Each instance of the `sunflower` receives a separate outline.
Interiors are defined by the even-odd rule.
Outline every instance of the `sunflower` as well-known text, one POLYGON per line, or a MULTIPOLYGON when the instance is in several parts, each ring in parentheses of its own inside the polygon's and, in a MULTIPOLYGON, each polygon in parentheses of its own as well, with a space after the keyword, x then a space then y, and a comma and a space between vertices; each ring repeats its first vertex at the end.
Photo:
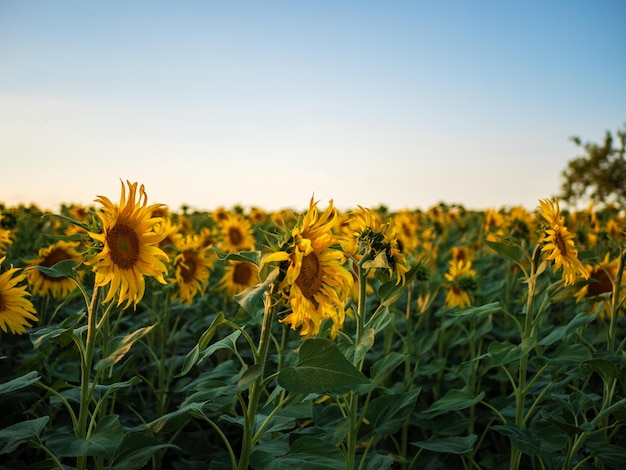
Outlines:
POLYGON ((170 281, 179 287, 172 297, 177 299, 184 304, 190 304, 197 295, 203 293, 209 281, 210 270, 212 263, 208 256, 208 250, 211 248, 203 246, 199 237, 193 233, 184 237, 177 247, 178 253, 174 258, 174 278, 170 281))
POLYGON ((553 261, 556 272, 562 267, 563 271, 562 277, 565 282, 565 286, 573 284, 578 274, 586 279, 590 276, 578 258, 578 251, 575 246, 574 240, 574 236, 564 225, 564 217, 561 216, 558 202, 555 198, 555 203, 547 199, 540 200, 540 217, 547 223, 547 227, 544 231, 544 236, 540 238, 539 243, 543 244, 541 250, 547 261, 553 261))
MULTIPOLYGON (((31 322, 35 322, 38 320, 36 311, 31 301, 26 298, 30 295, 27 291, 26 287, 17 285, 26 279, 26 274, 22 273, 16 274, 20 269, 12 267, 5 272, 0 274, 0 328, 5 332, 9 332, 15 334, 21 334, 25 332, 27 327, 32 327, 31 322)), ((6 255, 0 259, 0 265, 5 261, 6 255)))
POLYGON ((225 267, 223 276, 220 281, 220 287, 225 290, 228 296, 231 297, 254 285, 258 282, 258 268, 255 264, 241 261, 230 261, 228 266, 225 267))
POLYGON ((447 307, 457 307, 464 308, 471 305, 471 301, 469 292, 476 288, 475 277, 475 271, 472 267, 471 261, 455 260, 451 260, 449 264, 449 270, 444 276, 448 283, 445 284, 448 290, 446 294, 445 301, 447 307))
POLYGON ((228 214, 226 218, 220 222, 220 239, 219 248, 228 253, 254 250, 256 244, 250 221, 246 219, 240 214, 228 214))
POLYGON ((393 224, 397 237, 398 241, 401 245, 402 249, 407 252, 412 252, 416 250, 419 243, 419 239, 417 235, 417 232, 419 225, 416 215, 407 210, 403 210, 393 216, 393 224))
POLYGON ((162 220, 155 227, 155 231, 162 235, 163 237, 158 245, 169 257, 174 255, 176 245, 180 242, 183 237, 182 232, 181 234, 182 228, 179 224, 174 224, 169 215, 165 213, 163 216, 154 214, 160 214, 166 212, 161 210, 153 212, 153 217, 158 217, 162 220))
POLYGON ((384 222, 378 213, 370 209, 359 206, 359 209, 352 214, 354 231, 354 235, 357 241, 359 254, 369 256, 372 261, 370 265, 373 269, 385 268, 390 278, 395 275, 397 284, 404 284, 405 279, 405 275, 408 270, 405 256, 400 250, 394 227, 391 223, 384 222))
POLYGON ((452 258, 455 262, 461 261, 470 261, 474 259, 474 255, 470 248, 466 246, 456 246, 451 248, 452 258))
POLYGON ((618 271, 619 257, 611 260, 608 252, 602 261, 594 265, 586 264, 584 267, 587 273, 590 282, 577 291, 575 296, 578 303, 586 297, 593 297, 612 292, 614 280, 617 278, 618 271))
POLYGON ((104 206, 103 211, 96 213, 103 226, 102 233, 89 232, 90 237, 102 245, 101 251, 85 263, 92 266, 95 276, 95 284, 99 287, 109 286, 108 294, 103 302, 109 302, 118 294, 118 305, 125 301, 127 308, 133 301, 136 306, 143 297, 145 289, 144 276, 151 276, 161 283, 166 284, 163 274, 167 272, 168 255, 158 247, 165 235, 155 230, 157 225, 162 222, 161 218, 153 217, 153 210, 163 206, 159 204, 147 205, 147 197, 143 184, 139 188, 139 194, 137 194, 137 183, 127 182, 129 192, 128 199, 123 182, 119 206, 114 204, 106 197, 100 196, 95 200, 104 206))
MULTIPOLYGON (((68 277, 52 277, 36 269, 29 269, 27 274, 32 293, 37 294, 43 297, 48 296, 57 299, 68 296, 76 287, 75 281, 68 277)), ((38 258, 28 261, 27 264, 32 267, 36 266, 51 267, 57 263, 66 260, 74 260, 78 265, 82 261, 82 257, 77 250, 79 242, 72 242, 59 241, 51 245, 41 248, 38 253, 38 258)), ((78 272, 78 276, 82 276, 82 272, 78 272)))
POLYGON ((6 246, 12 243, 11 235, 11 231, 7 229, 3 228, 1 224, 3 216, 0 213, 0 253, 6 253, 6 246))
POLYGON ((300 328, 300 335, 306 338, 311 338, 317 334, 323 321, 329 318, 332 322, 331 337, 336 337, 338 331, 342 328, 345 317, 345 302, 350 292, 353 281, 352 275, 344 266, 347 256, 341 251, 330 247, 338 242, 331 231, 337 220, 337 212, 331 200, 329 207, 320 215, 315 201, 311 199, 310 206, 301 223, 292 230, 289 240, 282 250, 270 254, 265 257, 263 263, 281 262, 285 274, 277 287, 290 304, 291 312, 279 321, 289 324, 293 330, 300 328))

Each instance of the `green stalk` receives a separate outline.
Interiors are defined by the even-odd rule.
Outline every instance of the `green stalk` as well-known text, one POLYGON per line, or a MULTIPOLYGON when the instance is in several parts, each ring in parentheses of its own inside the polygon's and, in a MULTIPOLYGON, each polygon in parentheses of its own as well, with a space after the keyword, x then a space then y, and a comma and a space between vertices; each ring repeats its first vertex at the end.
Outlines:
POLYGON ((258 404, 263 387, 264 380, 263 378, 265 365, 267 358, 270 341, 270 333, 274 315, 274 308, 270 289, 265 292, 264 303, 264 314, 260 338, 258 348, 255 355, 255 365, 260 365, 260 373, 251 387, 248 400, 248 405, 244 412, 244 430, 242 446, 238 470, 247 470, 254 443, 255 420, 258 404))
MULTIPOLYGON (((350 421, 350 425, 348 433, 348 442, 346 460, 348 470, 354 469, 356 454, 356 445, 358 430, 357 418, 358 410, 358 396, 353 392, 349 392, 349 401, 348 414, 350 421)), ((358 264, 359 297, 358 302, 356 318, 356 330, 355 347, 359 345, 364 330, 365 320, 364 321, 366 302, 366 286, 367 270, 363 268, 363 264, 369 260, 369 255, 364 255, 358 264)), ((355 365, 360 371, 362 368, 364 358, 355 365)))
MULTIPOLYGON (((93 356, 97 334, 97 311, 99 307, 99 287, 95 285, 87 313, 87 335, 86 339, 85 352, 81 366, 80 398, 77 437, 84 439, 88 438, 88 430, 89 406, 91 399, 89 379, 93 360, 93 356)), ((78 470, 84 470, 86 466, 86 457, 79 457, 77 463, 78 470)))
MULTIPOLYGON (((528 294, 526 308, 526 316, 523 330, 522 331, 522 344, 534 334, 533 301, 535 296, 536 286, 537 269, 539 265, 541 252, 539 245, 536 245, 533 255, 530 274, 528 277, 528 294)), ((526 386, 526 380, 529 352, 521 357, 518 372, 517 388, 515 391, 516 411, 515 418, 515 426, 523 430, 526 426, 526 419, 524 411, 525 407, 525 401, 528 390, 526 386)), ((511 440, 511 447, 510 470, 518 470, 521 459, 521 451, 511 440)))

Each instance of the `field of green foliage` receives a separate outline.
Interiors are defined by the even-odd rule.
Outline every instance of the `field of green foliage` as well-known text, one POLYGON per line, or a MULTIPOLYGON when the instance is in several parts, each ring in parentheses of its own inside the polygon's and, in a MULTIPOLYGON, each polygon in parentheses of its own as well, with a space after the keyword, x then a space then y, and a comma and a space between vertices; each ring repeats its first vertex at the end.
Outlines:
POLYGON ((539 200, 535 210, 513 207, 475 211, 442 203, 427 210, 389 211, 384 207, 338 211, 331 201, 311 201, 309 210, 267 212, 260 208, 224 207, 208 212, 168 209, 137 183, 125 183, 120 195, 98 196, 93 206, 66 205, 56 213, 24 206, 0 208, 0 469, 329 469, 622 469, 626 460, 626 320, 624 312, 626 218, 614 208, 568 212, 555 200, 539 200))

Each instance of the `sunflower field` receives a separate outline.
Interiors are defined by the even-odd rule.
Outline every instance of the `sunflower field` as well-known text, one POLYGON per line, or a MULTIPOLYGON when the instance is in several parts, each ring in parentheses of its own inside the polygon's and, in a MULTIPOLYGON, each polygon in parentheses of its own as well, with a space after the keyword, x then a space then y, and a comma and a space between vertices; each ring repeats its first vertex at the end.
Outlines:
POLYGON ((312 199, 306 211, 234 207, 205 212, 182 208, 178 213, 150 200, 143 184, 125 182, 118 197, 95 196, 94 206, 65 205, 55 214, 32 206, 0 207, 0 469, 372 469, 621 469, 626 467, 626 277, 626 218, 617 208, 562 211, 557 199, 541 199, 534 211, 516 207, 478 211, 442 203, 427 210, 388 211, 385 207, 345 210, 312 199))

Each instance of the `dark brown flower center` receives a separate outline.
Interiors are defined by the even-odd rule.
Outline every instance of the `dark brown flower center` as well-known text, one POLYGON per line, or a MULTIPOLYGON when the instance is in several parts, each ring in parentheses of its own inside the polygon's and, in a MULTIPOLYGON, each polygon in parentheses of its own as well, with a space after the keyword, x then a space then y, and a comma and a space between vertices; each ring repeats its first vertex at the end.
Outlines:
POLYGON ((182 278, 185 283, 191 283, 193 280, 197 270, 197 256, 195 252, 191 250, 187 250, 183 252, 183 259, 180 266, 180 274, 182 278))
POLYGON ((228 231, 228 236, 230 241, 232 245, 236 246, 240 244, 243 240, 243 235, 241 231, 238 227, 230 227, 228 231))
POLYGON ((599 268, 594 270, 590 277, 591 281, 588 287, 588 296, 596 296, 608 292, 612 292, 613 288, 611 280, 607 274, 603 269, 599 268))
POLYGON ((246 286, 250 284, 252 278, 253 272, 252 266, 248 263, 239 263, 234 266, 233 271, 232 278, 234 283, 240 285, 246 286))
POLYGON ((5 311, 4 310, 8 307, 6 307, 6 302, 2 293, 1 291, 0 293, 0 313, 5 311))
POLYGON ((123 224, 117 224, 107 232, 106 240, 110 250, 110 255, 113 262, 121 269, 131 269, 137 262, 139 258, 139 249, 140 245, 139 238, 135 230, 130 226, 123 224))
POLYGON ((562 256, 564 256, 564 257, 568 255, 568 247, 566 242, 563 237, 561 232, 557 231, 554 236, 554 241, 562 256))
POLYGON ((316 254, 313 252, 303 257, 300 274, 296 280, 296 284, 300 289, 303 295, 317 307, 317 302, 313 296, 319 292, 322 285, 323 274, 319 260, 316 254))

